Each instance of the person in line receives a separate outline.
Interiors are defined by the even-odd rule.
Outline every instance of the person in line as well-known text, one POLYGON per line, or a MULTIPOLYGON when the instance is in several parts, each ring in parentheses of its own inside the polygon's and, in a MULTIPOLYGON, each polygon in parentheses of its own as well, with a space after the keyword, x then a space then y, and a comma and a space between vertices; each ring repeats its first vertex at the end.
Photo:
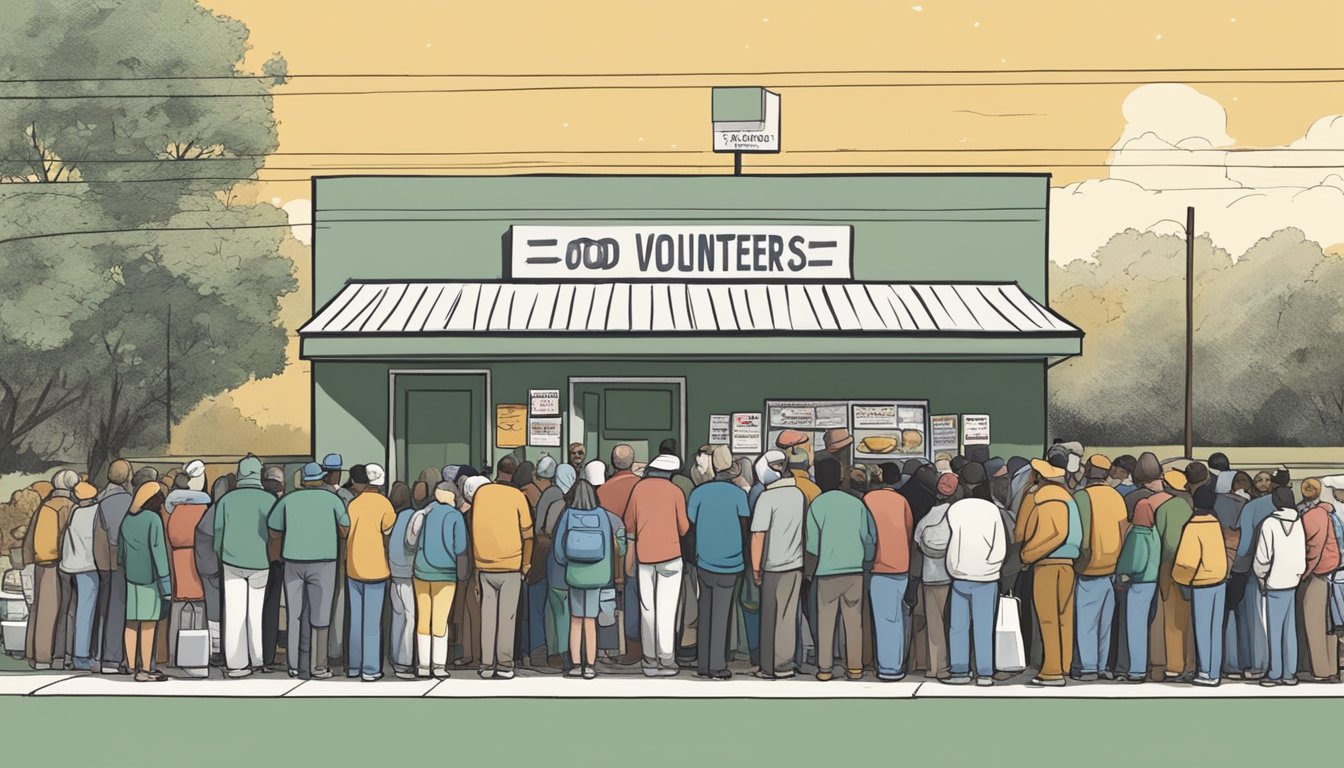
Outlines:
MULTIPOLYGON (((453 481, 442 480, 435 487, 433 502, 423 514, 414 513, 408 523, 405 542, 414 550, 413 571, 413 588, 415 597, 416 673, 419 678, 449 678, 447 666, 449 651, 447 630, 458 584, 463 576, 458 569, 459 558, 469 551, 466 519, 458 508, 459 488, 453 481)), ((484 484, 484 477, 468 477, 463 483, 484 484)))
MULTIPOLYGON (((948 645, 951 662, 949 684, 967 684, 971 682, 971 650, 973 645, 975 682, 978 686, 992 686, 994 682, 994 634, 998 596, 998 583, 1007 548, 1007 534, 1000 509, 990 498, 989 487, 982 482, 969 489, 970 496, 952 503, 945 514, 949 535, 946 560, 948 574, 952 578, 949 617, 948 645)), ((983 466, 978 463, 968 463, 961 471, 963 477, 984 478, 983 466)), ((879 528, 879 547, 882 534, 879 528)))
MULTIPOLYGON (((388 500, 396 512, 396 518, 387 540, 387 556, 390 576, 389 589, 391 616, 389 631, 389 659, 394 675, 400 679, 414 679, 416 671, 415 658, 416 613, 414 582, 414 563, 415 549, 408 545, 407 529, 419 510, 413 505, 413 492, 403 481, 395 481, 388 491, 388 500)), ((426 495, 424 482, 416 480, 418 500, 423 504, 426 495)))
POLYGON ((687 475, 681 471, 682 463, 677 441, 668 437, 660 442, 658 456, 670 456, 676 458, 678 469, 671 473, 670 479, 688 498, 695 486, 687 475))
POLYGON ((489 482, 482 476, 467 479, 462 488, 464 497, 472 504, 472 550, 479 581, 481 597, 481 664, 477 672, 482 679, 512 679, 514 675, 514 652, 522 584, 531 567, 534 532, 532 515, 526 498, 520 490, 502 482, 489 482))
POLYGON ((1125 611, 1125 627, 1127 670, 1123 680, 1130 683, 1142 683, 1147 679, 1149 658, 1150 617, 1156 593, 1161 556, 1161 542, 1155 527, 1157 509, 1173 497, 1166 493, 1158 476, 1160 469, 1155 456, 1147 454, 1136 462, 1133 477, 1144 485, 1131 494, 1147 491, 1136 503, 1130 527, 1116 565, 1116 574, 1126 584, 1125 611))
POLYGON ((350 621, 346 660, 347 677, 371 682, 382 678, 381 620, 388 582, 391 576, 385 537, 391 532, 397 521, 397 513, 391 502, 382 492, 386 476, 385 470, 378 464, 363 465, 362 478, 353 478, 356 495, 346 508, 349 521, 346 551, 346 566, 350 621))
POLYGON ((196 532, 213 500, 204 490, 206 481, 204 462, 195 459, 183 467, 183 471, 174 478, 172 490, 167 494, 164 504, 165 526, 172 577, 173 592, 167 638, 170 650, 169 663, 181 667, 176 657, 178 635, 181 630, 207 629, 205 605, 205 587, 196 565, 196 532), (188 614, 194 617, 188 621, 188 614))
POLYGON ((1191 592, 1192 626, 1197 655, 1198 671, 1193 683, 1198 686, 1216 687, 1220 684, 1222 671, 1223 618, 1228 564, 1221 529, 1213 510, 1216 494, 1213 487, 1206 484, 1196 490, 1194 513, 1181 531, 1171 575, 1172 581, 1191 592))
POLYGON ((97 498, 98 508, 95 518, 94 543, 94 557, 99 576, 98 616, 98 659, 95 665, 96 671, 105 674, 126 674, 128 670, 124 650, 125 583, 123 574, 117 566, 117 533, 132 501, 134 467, 123 459, 115 459, 109 466, 107 474, 108 482, 97 498))
POLYGON ((1106 456, 1092 455, 1084 464, 1085 486, 1073 494, 1082 528, 1080 553, 1075 563, 1077 575, 1075 616, 1077 620, 1076 638, 1079 670, 1075 679, 1082 681, 1096 681, 1100 676, 1113 677, 1109 669, 1113 618, 1116 611, 1115 568, 1128 525, 1125 500, 1109 482, 1112 463, 1106 456))
POLYGON ((817 482, 823 493, 810 505, 806 520, 805 546, 807 553, 817 558, 815 577, 817 597, 817 680, 826 681, 833 679, 835 629, 838 615, 844 628, 846 674, 849 679, 857 680, 863 677, 861 619, 863 575, 875 552, 876 536, 872 517, 861 501, 842 489, 843 465, 836 458, 824 458, 816 464, 817 482))
POLYGON ((573 442, 568 447, 568 464, 576 471, 576 476, 583 468, 586 462, 586 448, 583 443, 577 442, 573 442))
MULTIPOLYGON (((262 637, 263 671, 270 672, 277 670, 276 656, 279 649, 280 626, 280 612, 284 587, 284 567, 280 540, 268 536, 267 555, 269 566, 262 612, 262 637)), ((283 466, 270 466, 263 470, 263 488, 277 500, 287 492, 283 466)), ((294 472, 294 488, 301 487, 302 469, 294 472)))
POLYGON ((547 661, 551 667, 568 669, 569 649, 568 641, 570 628, 566 571, 554 555, 554 540, 556 528, 567 506, 566 498, 577 480, 577 472, 570 464, 556 466, 552 485, 544 491, 538 502, 536 525, 537 548, 544 547, 540 542, 544 540, 548 554, 546 559, 547 581, 546 631, 549 654, 547 661))
POLYGON ((1262 524, 1257 534, 1252 568, 1266 599, 1268 671, 1260 681, 1261 686, 1297 685, 1298 651, 1297 629, 1295 625, 1296 600, 1302 579, 1308 574, 1306 534, 1289 489, 1280 487, 1271 492, 1276 508, 1262 524))
POLYGON ((262 462, 250 453, 239 462, 237 470, 237 487, 215 502, 213 540, 216 554, 222 567, 224 598, 223 648, 228 677, 235 678, 247 677, 265 666, 262 628, 265 597, 270 577, 267 520, 277 498, 262 487, 262 462))
MULTIPOLYGON (((345 570, 345 538, 337 539, 336 568, 334 591, 332 598, 331 623, 337 627, 337 631, 327 633, 329 661, 340 662, 344 656, 344 630, 347 621, 346 612, 347 600, 345 586, 346 575, 345 570)), ((355 495, 350 482, 342 484, 343 458, 339 453, 329 453, 323 459, 321 464, 326 474, 324 485, 325 489, 337 495, 343 504, 348 505, 355 495)), ((349 469, 353 472, 356 464, 349 469)))
POLYGON ((156 626, 161 616, 163 602, 170 599, 172 591, 165 531, 160 514, 165 497, 163 486, 156 481, 147 481, 138 487, 118 532, 117 563, 126 580, 124 646, 128 662, 136 682, 159 682, 168 679, 164 673, 154 668, 154 658, 156 626))
MULTIPOLYGON (((554 558, 564 569, 567 588, 569 621, 567 646, 570 654, 570 666, 566 674, 570 677, 594 678, 598 644, 597 627, 600 593, 612 583, 626 551, 626 533, 620 518, 599 505, 594 487, 585 480, 577 480, 571 488, 565 509, 555 528, 554 558)), ((659 463, 657 458, 651 466, 659 463)))
POLYGON ((775 459, 762 468, 759 479, 766 487, 753 506, 750 526, 752 575, 761 592, 761 655, 758 676, 763 679, 787 679, 796 676, 795 661, 798 639, 798 612, 801 593, 804 552, 803 535, 807 501, 781 450, 766 455, 775 459))
POLYGON ((99 575, 94 558, 93 542, 98 508, 98 489, 86 481, 75 484, 74 493, 75 505, 62 540, 59 567, 62 577, 70 582, 71 604, 73 615, 73 628, 72 669, 90 672, 93 668, 94 633, 96 625, 99 585, 99 575))
MULTIPOLYGON (((596 487, 599 502, 603 508, 620 517, 628 531, 633 529, 627 514, 631 496, 636 485, 642 479, 632 471, 636 456, 633 446, 622 443, 613 447, 611 454, 612 476, 596 487)), ((623 601, 624 627, 617 629, 625 632, 626 652, 619 662, 623 664, 634 664, 640 662, 646 655, 641 648, 640 637, 639 612, 640 600, 638 583, 627 582, 624 589, 623 601)))
MULTIPOLYGON (((951 677, 946 627, 951 585, 951 578, 947 570, 946 560, 951 531, 946 519, 946 513, 952 503, 950 499, 933 506, 915 525, 913 539, 922 556, 920 587, 921 591, 916 617, 923 620, 922 626, 914 635, 917 659, 916 666, 925 669, 927 679, 946 680, 951 677), (919 658, 922 646, 923 658, 919 658)), ((932 468, 921 465, 906 486, 921 483, 924 470, 932 468)), ((940 490, 947 492, 950 497, 955 479, 949 476, 946 482, 939 478, 940 490)))
POLYGON ((75 506, 73 490, 80 480, 78 474, 66 468, 55 473, 51 482, 52 489, 32 516, 23 540, 24 562, 34 564, 34 597, 28 621, 25 656, 30 666, 36 670, 59 669, 64 667, 65 641, 69 595, 63 587, 59 567, 62 541, 75 506))
POLYGON ((1251 478, 1245 472, 1221 471, 1216 475, 1214 511, 1223 530, 1225 548, 1231 565, 1226 598, 1227 605, 1224 646, 1224 676, 1231 680, 1254 679, 1263 676, 1264 670, 1251 668, 1254 656, 1251 646, 1252 634, 1241 627, 1238 618, 1239 609, 1249 590, 1256 601, 1255 611, 1259 613, 1261 597, 1258 582, 1250 571, 1249 564, 1238 559, 1236 554, 1240 543, 1239 519, 1245 504, 1250 500, 1251 478))
POLYGON ((1133 473, 1137 463, 1136 457, 1128 454, 1124 454, 1115 458, 1112 462, 1112 469, 1110 475, 1110 482, 1122 496, 1126 497, 1138 487, 1133 478, 1133 473))
POLYGON ((862 500, 872 517, 876 538, 869 592, 874 636, 876 673, 879 681, 892 682, 904 679, 906 672, 906 592, 909 585, 910 558, 914 524, 912 512, 906 498, 883 483, 883 487, 868 492, 862 500))
POLYGON ((1077 505, 1065 486, 1068 456, 1056 451, 1050 461, 1032 460, 1031 467, 1038 480, 1038 489, 1032 494, 1030 506, 1017 521, 1023 532, 1022 562, 1033 569, 1033 600, 1041 635, 1043 661, 1039 674, 1029 683, 1034 686, 1060 687, 1066 684, 1072 661, 1075 623, 1074 608, 1075 587, 1074 562, 1080 553, 1082 538, 1081 521, 1077 505))
POLYGON ((329 629, 333 619, 332 602, 336 595, 338 541, 346 536, 350 523, 346 508, 339 495, 328 490, 322 482, 330 476, 318 463, 308 463, 302 469, 302 487, 280 498, 269 513, 267 524, 272 541, 280 542, 284 566, 285 599, 288 619, 287 660, 289 677, 310 676, 314 679, 327 679, 333 676, 329 668, 329 629))
POLYGON ((1183 473, 1170 469, 1162 475, 1164 492, 1172 496, 1156 510, 1156 527, 1162 546, 1162 559, 1159 569, 1159 599, 1161 603, 1161 633, 1160 646, 1155 642, 1153 646, 1162 648, 1163 680, 1169 682, 1191 682, 1197 674, 1194 639, 1191 630, 1191 606, 1189 590, 1181 590, 1172 575, 1183 530, 1194 514, 1191 501, 1186 490, 1186 479, 1183 473))
POLYGON ((552 486, 557 469, 557 461, 549 455, 542 455, 536 463, 532 473, 532 481, 520 487, 528 501, 535 525, 535 532, 531 566, 526 579, 525 602, 527 609, 525 625, 527 629, 523 638, 530 665, 534 667, 546 666, 550 663, 546 617, 547 600, 549 595, 547 565, 552 544, 550 537, 543 535, 541 499, 552 486))
POLYGON ((1304 680, 1315 683, 1337 682, 1339 677, 1339 639, 1329 631, 1329 578, 1340 566, 1340 553, 1329 506, 1320 501, 1321 487, 1319 480, 1313 478, 1303 481, 1303 502, 1299 507, 1306 507, 1301 516, 1301 525, 1305 535, 1306 555, 1306 570, 1297 594, 1297 630, 1306 647, 1304 680))
MULTIPOLYGON (((481 595, 473 558, 470 554, 471 540, 473 536, 473 506, 464 493, 459 492, 455 505, 463 515, 468 537, 468 555, 458 560, 457 581, 464 586, 455 592, 451 613, 452 641, 459 649, 458 657, 451 662, 454 667, 465 669, 479 668, 481 656, 481 595)), ((482 475, 475 467, 451 465, 444 468, 440 476, 442 480, 452 482, 461 492, 468 478, 482 475)))
POLYGON ((699 581, 698 616, 698 677, 729 680, 733 675, 728 668, 728 645, 736 591, 744 569, 742 521, 751 517, 747 494, 732 481, 739 475, 728 446, 717 446, 713 454, 714 478, 694 489, 687 504, 687 519, 694 527, 697 544, 696 567, 699 581))
POLYGON ((216 549, 214 540, 218 501, 237 487, 237 475, 231 473, 217 478, 211 487, 210 495, 211 501, 195 530, 193 538, 193 551, 195 566, 202 583, 204 598, 207 628, 210 642, 211 666, 228 667, 222 652, 222 629, 223 591, 222 568, 216 549))
MULTIPOLYGON (((683 562, 681 540, 691 530, 685 494, 669 479, 654 475, 640 480, 630 495, 624 519, 627 536, 632 545, 626 550, 626 576, 639 578, 638 596, 643 674, 648 677, 670 677, 679 674, 674 652, 677 607, 681 591, 683 562)), ((584 476, 590 483, 605 469, 600 462, 592 462, 585 469, 584 476)), ((599 487, 599 503, 603 497, 599 487)))

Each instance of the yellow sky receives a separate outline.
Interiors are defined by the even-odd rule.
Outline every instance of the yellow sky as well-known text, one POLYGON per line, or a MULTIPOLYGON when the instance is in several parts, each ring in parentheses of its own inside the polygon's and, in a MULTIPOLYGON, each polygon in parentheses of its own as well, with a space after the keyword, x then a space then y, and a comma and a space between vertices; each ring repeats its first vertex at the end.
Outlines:
MULTIPOLYGON (((1344 2, 1325 0, 1094 3, 1069 0, 765 3, 607 1, 474 3, 428 1, 204 0, 214 11, 241 19, 252 32, 248 67, 255 71, 275 51, 287 57, 291 73, 603 73, 1227 67, 1339 67, 1339 30, 1344 27, 1344 2)), ((1104 167, 1065 168, 1066 163, 1104 163, 1107 152, 974 154, 926 153, 835 155, 808 150, 1033 147, 1110 148, 1124 127, 1121 104, 1137 85, 802 88, 798 85, 1164 79, 1166 74, 1027 75, 814 75, 656 79, 294 79, 279 94, 340 90, 524 87, 536 85, 673 84, 696 86, 679 90, 614 90, 349 96, 281 96, 275 100, 282 152, 526 152, 530 154, 443 157, 273 156, 263 177, 297 179, 317 173, 398 172, 369 166, 494 163, 474 169, 419 169, 407 173, 497 173, 526 162, 561 172, 677 172, 678 168, 604 169, 594 163, 704 164, 729 168, 729 156, 710 154, 709 86, 753 83, 783 94, 783 155, 748 159, 749 166, 813 164, 859 169, 843 164, 1016 163, 1054 172, 1057 185, 1107 175, 1104 167), (532 155, 542 150, 625 152, 678 149, 679 154, 532 155)), ((1227 133, 1244 146, 1291 143, 1319 116, 1344 112, 1344 85, 1212 84, 1195 86, 1228 109, 1227 133)), ((281 397, 306 398, 306 367, 295 366, 284 376, 237 394, 244 412, 281 397)), ((285 201, 309 196, 307 182, 265 183, 257 197, 285 201)), ((1187 74, 1183 79, 1340 78, 1340 74, 1187 74)), ((295 411, 289 423, 307 425, 307 414, 295 411)))

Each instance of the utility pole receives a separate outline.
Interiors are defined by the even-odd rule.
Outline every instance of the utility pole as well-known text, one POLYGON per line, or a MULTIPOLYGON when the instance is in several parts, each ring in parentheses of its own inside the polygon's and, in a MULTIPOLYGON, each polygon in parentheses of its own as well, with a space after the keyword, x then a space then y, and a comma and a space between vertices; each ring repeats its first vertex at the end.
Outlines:
POLYGON ((734 175, 742 175, 742 152, 734 152, 734 175))
POLYGON ((172 390, 171 361, 171 302, 167 308, 167 316, 165 330, 165 366, 166 384, 165 407, 165 450, 171 442, 172 416, 172 390))
POLYGON ((1194 272, 1195 208, 1191 205, 1187 210, 1185 233, 1186 237, 1186 324, 1185 351, 1185 398, 1184 457, 1193 460, 1193 312, 1194 290, 1193 284, 1194 272))

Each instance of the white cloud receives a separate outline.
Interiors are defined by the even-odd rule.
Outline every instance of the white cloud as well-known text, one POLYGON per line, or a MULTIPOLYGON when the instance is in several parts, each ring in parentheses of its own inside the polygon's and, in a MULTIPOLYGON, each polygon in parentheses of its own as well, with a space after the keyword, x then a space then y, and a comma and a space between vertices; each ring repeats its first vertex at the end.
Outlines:
POLYGON ((311 245, 312 239, 312 226, 306 226, 312 223, 312 210, 311 201, 307 199, 294 199, 281 206, 288 216, 294 238, 305 245, 311 245))
POLYGON ((1122 108, 1126 125, 1110 152, 1107 178, 1072 184, 1052 190, 1050 247, 1052 259, 1062 263, 1091 256, 1114 234, 1128 228, 1180 234, 1183 230, 1186 206, 1196 207, 1196 231, 1209 234, 1215 243, 1238 256, 1262 237, 1287 226, 1297 227, 1324 246, 1344 242, 1344 166, 1344 123, 1344 115, 1322 117, 1284 151, 1280 148, 1242 148, 1226 133, 1227 115, 1220 103, 1188 86, 1163 84, 1140 86, 1127 97, 1122 108))

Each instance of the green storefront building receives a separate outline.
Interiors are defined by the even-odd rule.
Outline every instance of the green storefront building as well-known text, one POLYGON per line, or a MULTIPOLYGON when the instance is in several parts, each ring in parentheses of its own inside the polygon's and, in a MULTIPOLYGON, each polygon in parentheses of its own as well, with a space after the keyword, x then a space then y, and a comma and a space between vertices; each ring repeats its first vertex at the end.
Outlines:
POLYGON ((1048 175, 769 176, 680 176, 340 177, 314 181, 314 318, 301 330, 302 356, 312 363, 314 453, 340 452, 351 462, 380 461, 399 479, 448 463, 492 464, 505 452, 562 457, 571 441, 585 444, 589 457, 606 457, 614 443, 629 442, 644 461, 665 437, 678 439, 683 454, 706 442, 725 442, 745 456, 771 446, 781 428, 812 434, 818 450, 826 430, 844 427, 854 435, 855 460, 878 462, 988 440, 995 455, 1038 455, 1045 443, 1047 376, 1051 364, 1081 352, 1082 332, 1047 309, 1048 175))

